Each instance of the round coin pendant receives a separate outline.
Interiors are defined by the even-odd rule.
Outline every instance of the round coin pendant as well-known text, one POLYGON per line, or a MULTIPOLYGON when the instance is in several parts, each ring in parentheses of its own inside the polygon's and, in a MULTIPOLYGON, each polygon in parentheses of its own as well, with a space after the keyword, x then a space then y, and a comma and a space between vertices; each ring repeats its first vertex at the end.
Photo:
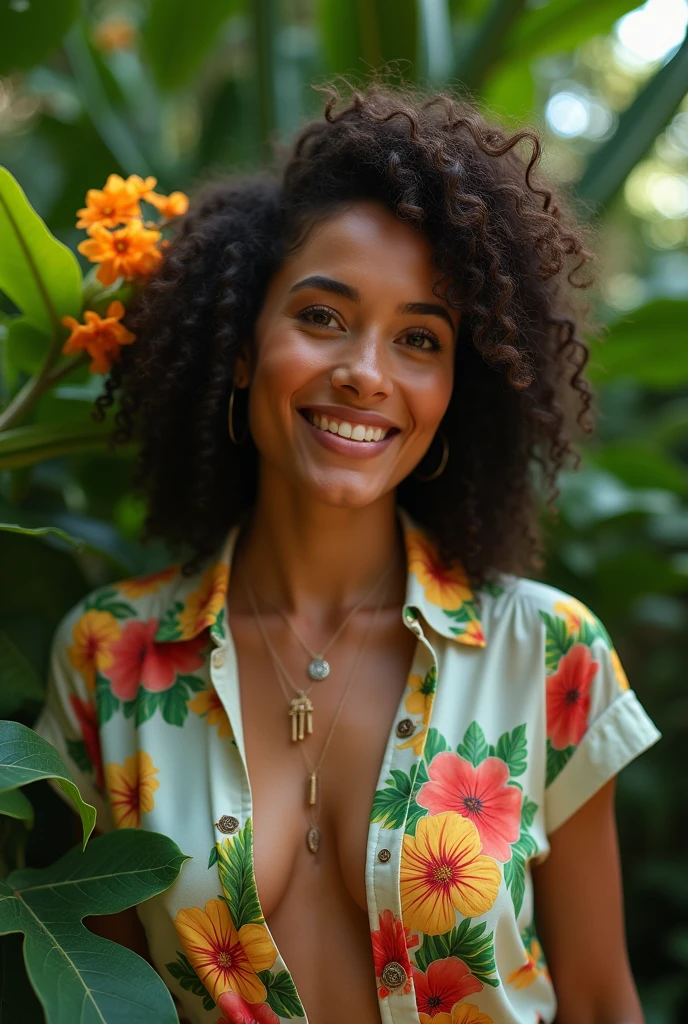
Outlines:
POLYGON ((318 852, 320 841, 320 833, 317 827, 313 826, 308 830, 307 837, 307 845, 310 852, 314 854, 318 852))
POLYGON ((329 675, 330 669, 328 662, 321 658, 316 657, 308 664, 307 673, 310 678, 315 681, 320 681, 324 679, 329 675))

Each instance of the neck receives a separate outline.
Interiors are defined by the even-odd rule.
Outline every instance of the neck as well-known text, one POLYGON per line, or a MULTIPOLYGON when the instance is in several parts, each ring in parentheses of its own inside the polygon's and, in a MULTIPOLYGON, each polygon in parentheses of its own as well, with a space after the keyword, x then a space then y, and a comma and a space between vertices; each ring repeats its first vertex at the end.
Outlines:
MULTIPOLYGON (((406 585, 406 557, 396 511, 396 495, 393 491, 361 509, 334 507, 297 493, 272 475, 270 480, 261 479, 253 514, 239 538, 232 562, 230 593, 237 611, 250 610, 242 583, 247 579, 257 592, 289 615, 305 617, 324 626, 344 614, 372 589, 393 562, 394 566, 383 585, 386 605, 403 603, 406 585)), ((379 589, 365 605, 371 608, 381 597, 379 589)))

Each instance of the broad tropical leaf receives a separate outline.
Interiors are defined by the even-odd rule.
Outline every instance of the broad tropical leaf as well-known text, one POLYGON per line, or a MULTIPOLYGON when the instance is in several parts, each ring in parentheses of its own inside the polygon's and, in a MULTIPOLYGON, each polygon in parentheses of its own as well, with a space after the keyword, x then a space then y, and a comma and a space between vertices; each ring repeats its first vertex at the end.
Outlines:
POLYGON ((29 978, 44 1007, 48 1024, 120 1024, 124 1019, 130 1024, 177 1024, 178 1019, 170 992, 148 963, 129 949, 92 933, 81 924, 85 916, 116 913, 148 899, 167 889, 175 880, 186 857, 168 836, 137 829, 122 829, 95 839, 83 853, 77 846, 48 868, 18 870, 0 884, 0 934, 22 932, 25 936, 24 954, 29 978))
POLYGON ((499 983, 496 973, 493 932, 485 934, 486 924, 482 923, 471 927, 471 919, 464 919, 459 926, 444 934, 436 936, 424 935, 422 944, 415 957, 416 963, 420 970, 426 971, 431 962, 449 957, 456 957, 463 960, 474 976, 484 984, 493 987, 498 987, 499 983))

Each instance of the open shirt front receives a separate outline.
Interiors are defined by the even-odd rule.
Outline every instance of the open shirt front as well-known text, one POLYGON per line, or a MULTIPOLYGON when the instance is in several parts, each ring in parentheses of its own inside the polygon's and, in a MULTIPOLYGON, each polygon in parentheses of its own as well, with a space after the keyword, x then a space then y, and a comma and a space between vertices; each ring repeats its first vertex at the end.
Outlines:
MULTIPOLYGON (((431 537, 400 507, 409 575, 401 619, 418 639, 407 683, 391 728, 371 812, 366 859, 366 887, 371 935, 371 962, 383 1024, 550 1024, 556 1016, 556 999, 534 927, 531 865, 548 856, 548 837, 620 769, 661 737, 631 689, 606 628, 595 614, 573 596, 541 582, 505 573, 473 592, 460 565, 442 565, 431 537)), ((226 611, 227 588, 239 526, 233 526, 217 556, 192 577, 182 577, 178 566, 95 589, 64 617, 54 636, 46 705, 34 729, 59 749, 85 799, 96 806, 98 828, 139 827, 169 835, 189 857, 170 889, 137 907, 155 966, 192 1024, 216 1024, 220 1014, 215 1004, 222 992, 235 992, 267 1023, 307 1020, 294 983, 264 920, 254 879, 251 793, 246 766, 236 653, 226 611)))

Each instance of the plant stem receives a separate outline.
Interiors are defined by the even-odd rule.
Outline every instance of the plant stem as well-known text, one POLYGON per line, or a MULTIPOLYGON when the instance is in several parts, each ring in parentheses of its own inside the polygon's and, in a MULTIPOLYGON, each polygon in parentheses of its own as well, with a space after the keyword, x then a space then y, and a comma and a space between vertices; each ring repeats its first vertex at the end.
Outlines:
POLYGON ((30 410, 36 403, 43 393, 79 366, 84 364, 89 358, 87 353, 83 353, 54 370, 49 356, 39 375, 31 378, 19 391, 7 407, 0 415, 0 431, 9 429, 17 424, 30 410))

